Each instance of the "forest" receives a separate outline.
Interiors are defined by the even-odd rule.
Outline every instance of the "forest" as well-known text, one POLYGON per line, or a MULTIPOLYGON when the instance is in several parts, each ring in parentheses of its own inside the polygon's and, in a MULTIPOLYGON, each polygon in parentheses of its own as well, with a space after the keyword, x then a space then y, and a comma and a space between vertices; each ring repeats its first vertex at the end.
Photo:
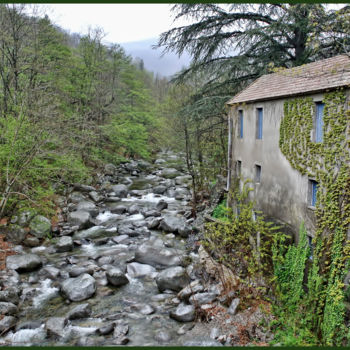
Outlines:
MULTIPOLYGON (((5 222, 19 211, 31 208, 52 219, 57 213, 57 196, 76 183, 95 185, 96 177, 108 163, 119 165, 131 160, 152 161, 157 153, 163 149, 185 154, 187 172, 191 175, 192 211, 194 217, 216 183, 218 175, 227 176, 228 111, 225 102, 262 75, 350 52, 350 6, 344 4, 338 11, 321 4, 242 4, 222 5, 189 3, 173 5, 174 18, 190 18, 194 23, 183 27, 175 27, 159 36, 158 46, 166 52, 189 53, 192 58, 191 65, 169 79, 148 72, 141 61, 128 56, 119 44, 104 44, 104 31, 100 28, 90 28, 88 35, 74 35, 57 26, 35 6, 20 4, 0 4, 0 222, 5 222)), ((336 316, 317 303, 316 299, 325 300, 326 289, 319 288, 315 294, 307 296, 301 285, 308 252, 304 248, 306 240, 302 227, 299 246, 289 249, 283 264, 274 247, 266 246, 267 259, 263 268, 271 271, 272 255, 278 260, 274 284, 280 275, 283 281, 276 289, 283 295, 275 311, 277 319, 271 327, 280 327, 279 342, 288 345, 345 345, 350 337, 344 324, 345 312, 342 307, 336 316), (288 286, 288 273, 298 279, 298 285, 288 286), (317 318, 313 318, 308 304, 317 306, 317 318)), ((248 203, 240 222, 231 217, 230 233, 238 231, 235 240, 229 241, 227 227, 208 226, 208 233, 216 245, 208 247, 221 256, 247 239, 246 230, 260 231, 272 240, 273 231, 263 220, 253 224, 249 216, 253 207, 248 203)), ((216 209, 216 217, 230 217, 222 202, 216 209)), ((261 272, 257 265, 247 263, 249 273, 257 274, 261 272)), ((253 261, 255 258, 250 250, 244 258, 253 261)), ((340 267, 345 271, 343 260, 340 267)), ((321 277, 317 282, 323 284, 321 277)))

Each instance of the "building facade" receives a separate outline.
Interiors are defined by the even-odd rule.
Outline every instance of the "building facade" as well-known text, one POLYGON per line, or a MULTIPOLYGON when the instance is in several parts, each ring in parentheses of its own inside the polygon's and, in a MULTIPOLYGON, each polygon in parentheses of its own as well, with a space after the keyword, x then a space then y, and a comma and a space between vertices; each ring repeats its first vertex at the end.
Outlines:
POLYGON ((350 58, 344 54, 332 58, 271 74, 262 76, 228 102, 229 110, 229 159, 228 190, 239 182, 241 187, 244 181, 249 181, 252 188, 251 197, 256 203, 256 209, 261 211, 269 218, 284 223, 296 234, 302 221, 310 237, 314 235, 316 222, 315 209, 322 189, 320 179, 330 166, 336 174, 338 167, 342 168, 342 162, 348 163, 349 142, 350 130, 349 96, 350 76, 350 58), (344 148, 344 154, 335 156, 335 160, 326 162, 323 157, 324 150, 339 148, 344 148), (331 132, 344 133, 344 138, 334 138, 334 145, 331 132))

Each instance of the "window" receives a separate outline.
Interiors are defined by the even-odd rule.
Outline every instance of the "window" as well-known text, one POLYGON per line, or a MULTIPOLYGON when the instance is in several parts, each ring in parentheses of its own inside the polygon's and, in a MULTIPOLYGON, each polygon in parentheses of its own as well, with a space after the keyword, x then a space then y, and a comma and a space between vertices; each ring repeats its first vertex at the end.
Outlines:
POLYGON ((260 183, 261 179, 261 166, 256 164, 255 167, 255 181, 256 183, 260 183))
POLYGON ((307 236, 309 248, 310 248, 310 252, 309 259, 312 260, 313 258, 313 256, 314 246, 312 242, 313 238, 311 236, 307 236))
POLYGON ((239 160, 237 160, 236 165, 236 172, 238 179, 241 175, 241 170, 242 162, 239 160))
POLYGON ((317 182, 313 180, 309 180, 309 204, 310 206, 315 207, 316 205, 317 196, 318 184, 317 182))
POLYGON ((262 139, 263 123, 263 109, 261 108, 257 108, 256 121, 256 139, 262 139))
POLYGON ((324 107, 324 103, 319 102, 317 103, 316 104, 316 108, 315 127, 315 131, 314 129, 315 135, 315 142, 319 143, 323 142, 323 121, 324 107))
POLYGON ((243 138, 243 112, 244 111, 240 110, 238 112, 238 134, 239 138, 243 138))

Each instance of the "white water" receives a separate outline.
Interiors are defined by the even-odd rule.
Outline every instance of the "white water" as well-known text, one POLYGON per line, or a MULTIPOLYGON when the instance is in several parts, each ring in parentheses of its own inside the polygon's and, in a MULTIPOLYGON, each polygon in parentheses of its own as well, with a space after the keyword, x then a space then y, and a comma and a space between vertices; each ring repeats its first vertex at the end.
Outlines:
POLYGON ((46 332, 44 328, 44 324, 39 327, 40 328, 34 329, 23 329, 15 333, 11 332, 6 336, 5 340, 6 342, 10 342, 14 345, 21 345, 30 346, 32 342, 39 342, 43 341, 46 337, 46 332))
POLYGON ((52 281, 49 279, 45 279, 45 280, 41 282, 41 286, 36 289, 40 291, 40 292, 37 296, 33 298, 33 306, 36 308, 40 307, 45 302, 57 296, 59 291, 59 289, 55 287, 51 287, 52 281))
POLYGON ((99 214, 96 218, 100 223, 102 223, 107 221, 112 218, 116 218, 120 217, 120 215, 111 213, 110 211, 106 211, 104 212, 99 214))
POLYGON ((142 202, 157 203, 161 200, 163 200, 167 202, 171 202, 175 201, 175 198, 165 197, 167 196, 155 195, 154 193, 150 193, 145 195, 144 194, 141 198, 133 197, 123 198, 122 201, 129 202, 129 201, 136 202, 142 202))

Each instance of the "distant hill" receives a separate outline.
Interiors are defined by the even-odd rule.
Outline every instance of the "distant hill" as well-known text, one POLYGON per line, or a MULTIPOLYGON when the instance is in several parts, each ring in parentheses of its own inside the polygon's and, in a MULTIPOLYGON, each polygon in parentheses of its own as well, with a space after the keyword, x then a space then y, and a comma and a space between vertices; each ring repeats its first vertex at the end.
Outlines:
POLYGON ((125 43, 120 44, 125 50, 129 54, 136 59, 138 58, 143 60, 145 69, 152 71, 164 77, 168 77, 171 76, 179 71, 183 68, 189 66, 190 62, 190 57, 188 54, 184 54, 179 58, 176 54, 170 53, 160 57, 162 50, 160 49, 152 49, 152 46, 157 43, 157 39, 155 38, 141 41, 125 43))

